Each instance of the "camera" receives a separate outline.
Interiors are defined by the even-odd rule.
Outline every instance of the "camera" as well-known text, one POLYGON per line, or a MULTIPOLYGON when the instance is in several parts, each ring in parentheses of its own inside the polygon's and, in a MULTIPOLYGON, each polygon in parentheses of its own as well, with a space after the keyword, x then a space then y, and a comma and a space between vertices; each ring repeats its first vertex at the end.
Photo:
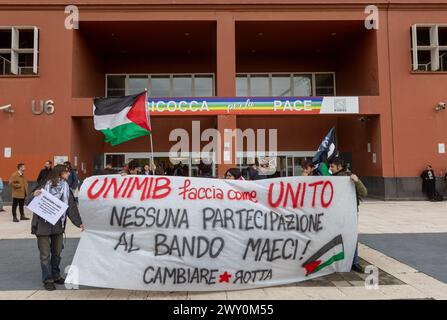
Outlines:
POLYGON ((440 102, 435 108, 436 111, 440 111, 446 109, 446 103, 444 102, 440 102))

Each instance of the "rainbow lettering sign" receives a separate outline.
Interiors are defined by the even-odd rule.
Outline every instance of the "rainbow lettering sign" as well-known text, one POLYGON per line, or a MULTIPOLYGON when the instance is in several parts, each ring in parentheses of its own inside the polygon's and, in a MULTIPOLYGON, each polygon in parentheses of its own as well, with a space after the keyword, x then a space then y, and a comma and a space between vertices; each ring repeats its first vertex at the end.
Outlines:
POLYGON ((148 109, 149 113, 168 115, 176 115, 183 114, 187 115, 206 114, 268 114, 349 114, 359 113, 359 101, 358 97, 242 97, 232 98, 209 97, 205 98, 148 98, 148 109))

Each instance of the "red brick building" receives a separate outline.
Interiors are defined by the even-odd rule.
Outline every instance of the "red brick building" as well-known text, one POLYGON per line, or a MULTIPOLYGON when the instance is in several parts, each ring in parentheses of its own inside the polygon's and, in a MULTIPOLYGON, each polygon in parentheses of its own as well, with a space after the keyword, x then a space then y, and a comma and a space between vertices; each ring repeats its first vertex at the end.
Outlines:
MULTIPOLYGON (((149 147, 148 138, 142 138, 114 147, 105 144, 102 134, 94 130, 92 116, 92 97, 125 95, 147 89, 152 99, 183 97, 247 98, 288 96, 311 97, 358 97, 358 113, 313 114, 270 112, 194 112, 151 112, 156 161, 166 159, 170 148, 175 142, 169 141, 169 133, 177 127, 191 131, 192 120, 200 121, 201 130, 216 128, 223 134, 225 129, 278 129, 278 175, 299 175, 301 158, 312 156, 326 132, 335 125, 341 151, 368 186, 371 195, 386 199, 422 198, 419 173, 427 163, 432 164, 438 176, 443 176, 447 167, 444 145, 447 141, 447 112, 442 109, 442 102, 447 102, 447 0, 383 0, 375 1, 378 10, 375 28, 365 27, 365 19, 375 12, 367 0, 254 0, 236 1, 185 0, 171 1, 114 0, 72 1, 0 0, 0 174, 6 182, 18 162, 26 162, 28 180, 33 181, 47 159, 68 159, 78 168, 81 178, 90 175, 111 161, 116 167, 131 159, 147 160, 149 147), (78 29, 66 29, 67 19, 74 12, 67 5, 76 5, 79 12, 78 29)), ((227 167, 244 164, 246 155, 232 152, 234 164, 217 164, 212 172, 221 177, 227 167)), ((191 154, 182 160, 188 164, 190 175, 197 175, 198 159, 191 154)))

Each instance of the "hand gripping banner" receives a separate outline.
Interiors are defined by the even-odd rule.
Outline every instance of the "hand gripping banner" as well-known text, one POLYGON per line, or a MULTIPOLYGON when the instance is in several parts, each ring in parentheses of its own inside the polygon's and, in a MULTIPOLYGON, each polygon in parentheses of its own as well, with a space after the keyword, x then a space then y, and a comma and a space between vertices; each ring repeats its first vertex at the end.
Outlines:
POLYGON ((233 290, 280 285, 307 280, 335 272, 350 272, 357 239, 357 214, 354 184, 348 177, 291 177, 252 181, 226 180, 202 178, 152 176, 129 176, 110 175, 89 177, 82 185, 79 196, 80 211, 86 229, 82 235, 65 283, 134 290, 177 291, 202 291, 233 290))

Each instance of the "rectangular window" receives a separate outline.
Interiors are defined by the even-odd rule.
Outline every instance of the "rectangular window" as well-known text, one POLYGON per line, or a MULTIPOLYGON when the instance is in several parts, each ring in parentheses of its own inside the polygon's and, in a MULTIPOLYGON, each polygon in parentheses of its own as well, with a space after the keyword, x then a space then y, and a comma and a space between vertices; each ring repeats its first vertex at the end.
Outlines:
POLYGON ((128 94, 130 95, 140 93, 148 89, 148 76, 146 76, 130 75, 128 81, 128 94))
POLYGON ((11 54, 9 53, 0 53, 0 75, 4 75, 11 74, 11 54))
POLYGON ((315 74, 315 92, 316 96, 334 96, 334 75, 332 74, 315 74))
POLYGON ((318 96, 335 96, 335 73, 329 73, 273 73, 271 74, 237 74, 236 79, 236 96, 302 96, 304 97, 317 95, 318 96))
POLYGON ((210 97, 214 95, 213 77, 208 75, 198 75, 194 76, 194 96, 197 97, 210 97))
POLYGON ((0 49, 6 49, 10 50, 12 47, 12 29, 0 29, 0 49))
POLYGON ((183 76, 184 75, 178 75, 180 76, 175 75, 174 77, 173 75, 173 97, 189 97, 193 96, 192 89, 192 77, 187 75, 183 76))
POLYGON ((269 88, 269 75, 263 74, 256 74, 250 76, 249 87, 249 95, 252 96, 271 96, 269 88))
POLYGON ((115 97, 124 96, 125 94, 125 86, 126 76, 124 75, 109 75, 107 78, 107 96, 110 97, 115 97))
POLYGON ((236 96, 249 96, 248 91, 248 76, 246 75, 237 75, 236 78, 236 96))
POLYGON ((38 29, 35 27, 0 27, 0 75, 13 75, 38 74, 38 29))
POLYGON ((170 91, 170 77, 168 76, 151 76, 151 87, 149 91, 149 96, 154 97, 169 97, 171 96, 170 91))
POLYGON ((107 85, 106 96, 121 96, 139 93, 147 90, 150 97, 168 98, 169 97, 207 97, 214 96, 214 74, 196 74, 174 75, 156 75, 146 74, 142 75, 133 74, 129 75, 106 75, 107 85))
POLYGON ((312 75, 310 74, 296 74, 294 75, 293 76, 293 95, 296 96, 312 96, 312 75))
POLYGON ((274 96, 292 96, 291 76, 289 75, 274 74, 273 76, 272 74, 272 91, 271 95, 274 96))
POLYGON ((429 71, 433 72, 440 71, 447 71, 445 64, 447 47, 447 25, 429 24, 416 24, 411 26, 411 43, 412 69, 415 71, 429 71))

